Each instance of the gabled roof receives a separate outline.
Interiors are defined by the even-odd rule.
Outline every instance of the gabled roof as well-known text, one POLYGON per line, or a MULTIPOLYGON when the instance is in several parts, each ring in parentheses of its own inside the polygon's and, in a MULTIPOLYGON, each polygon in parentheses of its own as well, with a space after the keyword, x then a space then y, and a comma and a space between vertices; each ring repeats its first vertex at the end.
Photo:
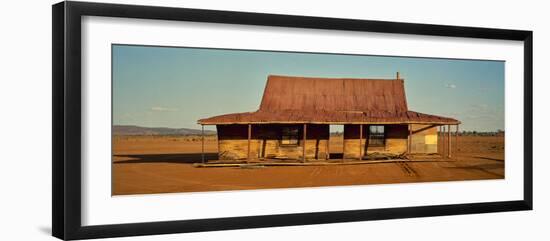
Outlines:
POLYGON ((270 75, 268 79, 260 107, 260 111, 300 110, 309 111, 313 110, 332 111, 362 111, 366 112, 373 111, 404 112, 408 110, 405 95, 403 79, 376 79, 330 78, 295 77, 291 76, 280 76, 270 75))
POLYGON ((216 116, 199 120, 198 124, 211 125, 215 124, 282 123, 306 123, 329 124, 356 124, 360 123, 369 124, 378 123, 383 124, 414 123, 423 124, 459 124, 458 120, 450 118, 420 113, 408 110, 405 94, 403 79, 369 79, 347 78, 322 78, 281 76, 269 75, 259 109, 254 112, 235 113, 216 116))

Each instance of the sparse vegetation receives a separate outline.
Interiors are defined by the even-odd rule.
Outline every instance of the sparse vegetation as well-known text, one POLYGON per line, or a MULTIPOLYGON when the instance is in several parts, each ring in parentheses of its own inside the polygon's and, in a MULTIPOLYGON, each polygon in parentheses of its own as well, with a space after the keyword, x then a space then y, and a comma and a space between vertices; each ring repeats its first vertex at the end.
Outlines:
POLYGON ((496 130, 498 131, 490 132, 486 132, 488 131, 483 132, 479 131, 461 131, 459 132, 459 136, 504 136, 505 132, 502 130, 496 130))

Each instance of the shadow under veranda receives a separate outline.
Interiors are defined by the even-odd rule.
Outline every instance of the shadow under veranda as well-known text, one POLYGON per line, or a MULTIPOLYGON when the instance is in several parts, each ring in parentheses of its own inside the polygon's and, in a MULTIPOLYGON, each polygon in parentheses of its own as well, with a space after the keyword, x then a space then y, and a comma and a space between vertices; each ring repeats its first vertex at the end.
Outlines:
MULTIPOLYGON (((175 163, 190 164, 200 162, 202 161, 203 153, 174 153, 172 154, 139 154, 113 155, 114 157, 121 158, 131 158, 128 160, 115 160, 112 162, 116 164, 149 163, 175 163)), ((204 153, 204 161, 218 160, 218 153, 204 153)))
MULTIPOLYGON (((127 159, 128 160, 114 160, 113 163, 116 164, 126 164, 149 163, 172 163, 189 164, 198 163, 202 162, 202 153, 174 153, 170 154, 116 154, 112 157, 127 159)), ((218 153, 204 153, 204 162, 215 161, 219 160, 218 153)), ((343 155, 342 153, 330 153, 330 159, 342 159, 343 155)))

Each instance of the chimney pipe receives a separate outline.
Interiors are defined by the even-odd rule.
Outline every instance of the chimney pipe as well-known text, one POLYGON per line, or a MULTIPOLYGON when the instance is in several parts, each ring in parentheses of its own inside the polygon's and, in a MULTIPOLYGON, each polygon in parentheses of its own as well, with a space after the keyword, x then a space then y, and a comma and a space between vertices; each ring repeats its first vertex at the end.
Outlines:
POLYGON ((398 71, 396 74, 396 79, 399 80, 400 79, 400 75, 398 71))

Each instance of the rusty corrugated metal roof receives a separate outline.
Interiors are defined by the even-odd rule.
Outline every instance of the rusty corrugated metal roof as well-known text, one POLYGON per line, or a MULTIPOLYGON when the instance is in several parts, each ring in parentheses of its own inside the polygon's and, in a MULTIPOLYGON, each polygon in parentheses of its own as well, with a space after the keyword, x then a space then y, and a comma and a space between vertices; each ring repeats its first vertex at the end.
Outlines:
POLYGON ((218 124, 277 123, 318 123, 339 124, 362 123, 384 123, 388 124, 407 123, 458 124, 458 120, 450 118, 424 114, 408 110, 404 88, 404 83, 402 79, 362 79, 340 78, 322 78, 279 76, 270 75, 268 79, 259 110, 252 112, 225 114, 199 120, 198 123, 207 125, 218 124))
POLYGON ((330 78, 318 78, 286 76, 278 76, 272 75, 268 77, 266 86, 259 110, 264 111, 297 110, 301 110, 308 111, 312 110, 333 111, 378 111, 401 112, 408 111, 405 95, 403 79, 376 79, 330 78))

